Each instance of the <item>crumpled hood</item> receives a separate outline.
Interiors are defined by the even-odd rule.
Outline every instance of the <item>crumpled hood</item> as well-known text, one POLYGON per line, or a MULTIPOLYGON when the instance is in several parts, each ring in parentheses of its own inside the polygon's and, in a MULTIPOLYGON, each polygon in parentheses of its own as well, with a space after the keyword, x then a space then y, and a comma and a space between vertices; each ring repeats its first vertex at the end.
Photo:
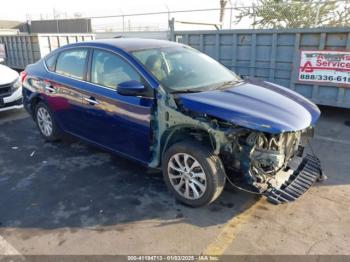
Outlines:
POLYGON ((14 70, 6 66, 0 64, 0 85, 10 84, 11 83, 15 81, 19 76, 19 74, 14 70))
POLYGON ((302 130, 315 123, 320 116, 320 112, 317 106, 313 103, 299 94, 281 86, 272 83, 251 79, 237 85, 223 90, 207 91, 196 93, 184 93, 178 95, 180 102, 184 108, 198 113, 202 113, 222 119, 237 125, 252 129, 276 134, 281 132, 302 130))

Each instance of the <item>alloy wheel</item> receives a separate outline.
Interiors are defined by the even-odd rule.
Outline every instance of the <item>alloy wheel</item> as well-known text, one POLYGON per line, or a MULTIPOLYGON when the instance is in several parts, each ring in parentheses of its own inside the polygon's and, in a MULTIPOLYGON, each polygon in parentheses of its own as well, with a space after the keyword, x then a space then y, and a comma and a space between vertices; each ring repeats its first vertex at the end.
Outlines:
POLYGON ((52 120, 50 114, 46 108, 42 107, 40 107, 37 111, 37 119, 38 125, 43 135, 44 135, 47 137, 52 136, 53 126, 52 120))
POLYGON ((203 168, 197 160, 192 156, 186 153, 178 153, 173 155, 170 159, 168 163, 168 174, 171 184, 176 191, 183 197, 187 199, 193 200, 202 197, 206 190, 207 186, 207 182, 205 173, 203 168))

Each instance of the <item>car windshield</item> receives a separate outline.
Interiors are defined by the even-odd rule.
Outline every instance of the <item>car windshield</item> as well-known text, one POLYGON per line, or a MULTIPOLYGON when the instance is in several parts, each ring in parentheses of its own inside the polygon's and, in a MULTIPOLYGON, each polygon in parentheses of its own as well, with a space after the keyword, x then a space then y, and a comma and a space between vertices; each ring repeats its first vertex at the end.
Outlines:
POLYGON ((242 81, 238 76, 215 60, 204 54, 196 50, 189 47, 179 46, 181 47, 175 47, 141 50, 133 51, 132 54, 155 76, 162 86, 170 89, 170 92, 186 92, 215 89, 226 85, 233 82, 237 82, 242 81))

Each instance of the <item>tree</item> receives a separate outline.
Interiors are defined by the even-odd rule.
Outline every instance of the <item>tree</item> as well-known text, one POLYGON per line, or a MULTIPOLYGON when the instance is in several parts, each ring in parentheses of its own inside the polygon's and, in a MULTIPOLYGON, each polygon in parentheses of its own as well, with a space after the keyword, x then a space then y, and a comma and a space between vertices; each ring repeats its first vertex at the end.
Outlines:
POLYGON ((299 0, 258 0, 258 4, 249 8, 240 8, 239 13, 236 17, 237 21, 238 22, 247 17, 253 20, 252 25, 255 28, 308 28, 317 27, 340 26, 348 26, 350 19, 350 2, 346 1, 331 1, 327 2, 323 1, 322 2, 311 0, 307 1, 299 0))

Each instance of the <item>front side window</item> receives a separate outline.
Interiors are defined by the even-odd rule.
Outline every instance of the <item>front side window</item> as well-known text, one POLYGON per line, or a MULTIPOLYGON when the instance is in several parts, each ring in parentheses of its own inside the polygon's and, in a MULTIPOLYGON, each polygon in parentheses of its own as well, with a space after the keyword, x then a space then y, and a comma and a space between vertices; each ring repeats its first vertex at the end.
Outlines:
POLYGON ((169 88, 171 92, 179 92, 187 90, 198 90, 207 87, 205 88, 215 89, 229 82, 237 82, 242 80, 237 75, 210 57, 194 49, 186 47, 171 47, 167 48, 163 48, 139 50, 133 51, 132 53, 155 77, 164 87, 169 88))
POLYGON ((125 60, 120 57, 109 52, 104 51, 100 50, 94 50, 92 62, 91 75, 91 82, 97 84, 107 87, 111 88, 116 89, 118 84, 122 83, 127 81, 134 80, 141 82, 141 78, 139 74, 125 60))
POLYGON ((86 63, 86 62, 88 51, 87 49, 73 49, 75 50, 70 50, 61 52, 57 60, 56 67, 56 73, 60 74, 81 80, 84 78, 84 74, 86 63))

